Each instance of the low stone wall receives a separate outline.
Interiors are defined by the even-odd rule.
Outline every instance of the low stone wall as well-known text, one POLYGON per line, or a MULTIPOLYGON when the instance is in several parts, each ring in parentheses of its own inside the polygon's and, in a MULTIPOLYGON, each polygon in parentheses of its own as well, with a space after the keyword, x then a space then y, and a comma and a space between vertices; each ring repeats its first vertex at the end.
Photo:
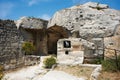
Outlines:
POLYGON ((39 64, 40 62, 40 56, 28 55, 17 59, 12 59, 7 63, 3 64, 4 70, 8 70, 22 67, 26 66, 30 66, 39 64))
POLYGON ((24 66, 24 57, 20 57, 22 58, 14 59, 10 59, 10 61, 4 64, 3 63, 4 70, 8 70, 18 68, 24 66))
POLYGON ((39 64, 40 62, 40 56, 28 55, 26 56, 25 57, 25 66, 29 66, 39 64))

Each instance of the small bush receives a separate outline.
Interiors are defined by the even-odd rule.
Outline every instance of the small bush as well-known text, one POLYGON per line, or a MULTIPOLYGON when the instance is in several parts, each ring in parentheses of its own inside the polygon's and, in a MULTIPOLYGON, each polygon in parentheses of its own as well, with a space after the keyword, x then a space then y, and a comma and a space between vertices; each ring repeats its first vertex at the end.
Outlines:
POLYGON ((44 63, 46 69, 47 68, 52 68, 53 65, 56 64, 56 59, 53 57, 49 57, 51 58, 46 58, 43 63, 44 63))
POLYGON ((102 66, 104 71, 113 71, 114 72, 118 70, 116 69, 118 69, 116 64, 114 60, 111 60, 110 59, 102 61, 102 66))
POLYGON ((96 59, 91 63, 96 64, 101 64, 101 59, 96 59))
POLYGON ((34 53, 32 52, 36 50, 35 49, 34 45, 30 42, 24 42, 22 46, 22 50, 26 52, 25 53, 26 55, 30 54, 34 53))
POLYGON ((115 59, 107 59, 103 61, 102 60, 102 64, 103 70, 108 71, 117 72, 115 71, 120 71, 120 54, 118 57, 117 55, 117 60, 115 59))
POLYGON ((102 8, 101 9, 98 5, 96 8, 97 10, 101 10, 102 8))
POLYGON ((94 59, 89 62, 91 64, 101 64, 101 63, 103 59, 98 57, 99 58, 94 59))

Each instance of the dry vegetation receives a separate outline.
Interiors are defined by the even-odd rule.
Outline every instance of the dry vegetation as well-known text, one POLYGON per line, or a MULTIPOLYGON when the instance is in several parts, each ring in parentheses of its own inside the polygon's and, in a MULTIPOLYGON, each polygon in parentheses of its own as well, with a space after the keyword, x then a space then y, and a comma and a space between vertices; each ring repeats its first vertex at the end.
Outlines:
POLYGON ((120 72, 108 72, 102 71, 102 72, 99 77, 98 80, 120 80, 120 72))
POLYGON ((91 74, 94 69, 93 67, 89 67, 75 66, 58 66, 54 69, 60 71, 63 71, 77 77, 84 77, 88 80, 89 80, 91 74))

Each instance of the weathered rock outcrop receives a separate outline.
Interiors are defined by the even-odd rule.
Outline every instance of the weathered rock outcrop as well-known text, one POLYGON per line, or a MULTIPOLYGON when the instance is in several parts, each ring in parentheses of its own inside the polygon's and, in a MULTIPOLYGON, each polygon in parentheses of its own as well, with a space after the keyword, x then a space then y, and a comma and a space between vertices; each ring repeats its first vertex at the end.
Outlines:
POLYGON ((86 40, 94 43, 95 44, 95 48, 96 49, 92 50, 88 48, 85 48, 85 52, 84 50, 85 56, 92 56, 92 53, 95 56, 101 55, 102 57, 104 54, 104 50, 105 48, 110 46, 114 46, 115 49, 119 49, 120 45, 117 44, 119 40, 120 32, 119 27, 120 29, 120 11, 114 9, 110 9, 108 5, 104 4, 102 4, 91 2, 89 2, 82 5, 78 5, 65 9, 61 10, 56 12, 53 17, 49 22, 48 24, 48 28, 56 24, 57 25, 64 27, 69 31, 71 32, 71 36, 75 37, 82 38, 86 40), (79 36, 72 36, 75 34, 73 33, 78 33, 79 36), (113 40, 117 39, 116 42, 113 40))
POLYGON ((33 41, 34 45, 35 45, 37 50, 36 51, 38 52, 36 52, 38 55, 50 53, 51 54, 56 54, 57 52, 57 43, 58 39, 65 38, 69 37, 68 36, 67 30, 61 26, 54 25, 51 27, 47 29, 47 25, 48 21, 36 18, 27 17, 23 17, 18 20, 16 22, 17 27, 19 28, 22 33, 23 37, 24 37, 24 41, 33 41))
POLYGON ((50 27, 54 25, 55 24, 59 25, 60 26, 66 27, 67 29, 71 31, 71 33, 78 31, 80 36, 86 39, 90 37, 98 38, 110 36, 114 35, 114 34, 116 30, 116 29, 120 23, 120 11, 119 11, 112 9, 109 8, 108 5, 96 3, 90 2, 87 3, 82 5, 73 6, 73 7, 61 10, 55 13, 53 17, 49 22, 48 27, 50 27))
POLYGON ((17 28, 21 27, 25 28, 36 29, 42 29, 47 27, 48 21, 42 19, 31 17, 21 17, 19 20, 15 21, 17 28))

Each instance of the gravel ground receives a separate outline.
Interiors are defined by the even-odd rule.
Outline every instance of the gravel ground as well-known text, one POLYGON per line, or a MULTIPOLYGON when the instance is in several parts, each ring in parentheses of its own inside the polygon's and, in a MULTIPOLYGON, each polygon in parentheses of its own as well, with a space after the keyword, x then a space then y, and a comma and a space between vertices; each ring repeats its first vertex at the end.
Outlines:
POLYGON ((62 71, 57 71, 53 70, 55 71, 50 71, 40 79, 37 80, 86 80, 83 78, 78 78, 69 74, 66 73, 62 71))
POLYGON ((5 77, 4 75, 3 80, 39 80, 35 78, 40 78, 42 76, 46 73, 47 73, 47 70, 43 69, 41 69, 39 65, 34 65, 36 66, 32 66, 25 68, 22 69, 17 71, 6 73, 5 72, 5 77))

